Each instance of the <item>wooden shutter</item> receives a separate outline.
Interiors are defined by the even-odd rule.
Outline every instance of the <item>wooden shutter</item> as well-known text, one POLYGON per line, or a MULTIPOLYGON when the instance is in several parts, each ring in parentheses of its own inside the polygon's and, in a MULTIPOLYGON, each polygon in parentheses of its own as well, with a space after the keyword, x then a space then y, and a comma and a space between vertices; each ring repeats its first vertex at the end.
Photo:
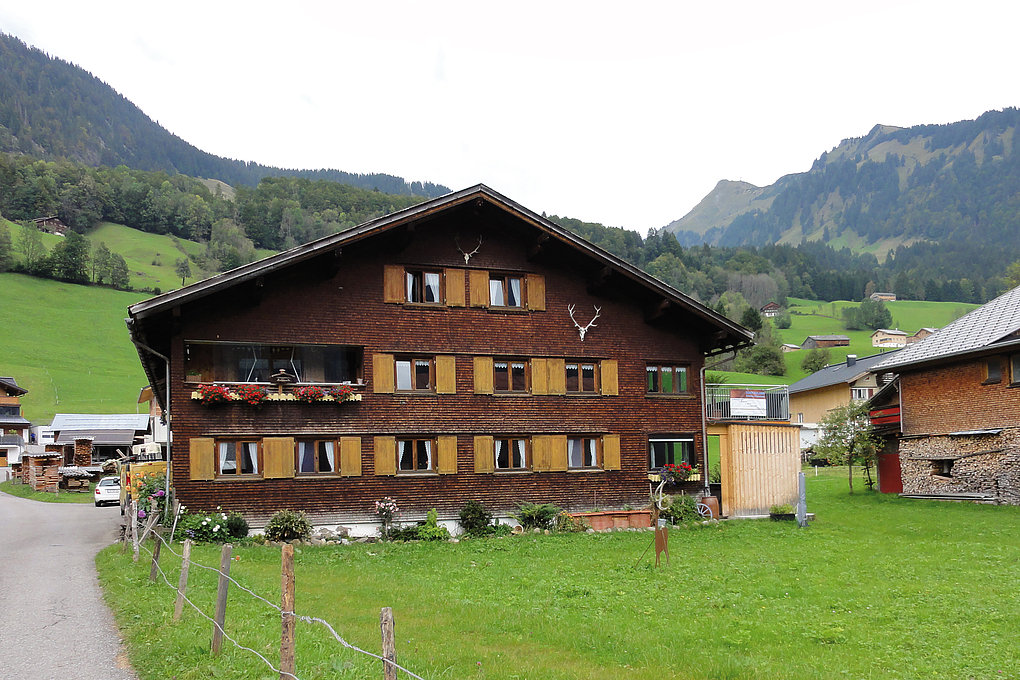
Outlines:
POLYGON ((565 382, 565 359, 547 359, 548 375, 548 394, 558 395, 562 395, 566 393, 565 382))
POLYGON ((396 474, 396 442, 395 437, 378 436, 374 438, 374 471, 376 476, 391 476, 396 474))
POLYGON ((290 437, 268 437, 263 439, 263 477, 268 479, 279 478, 289 478, 294 476, 295 460, 295 439, 290 437))
POLYGON ((437 394, 456 394, 456 361, 454 356, 450 355, 440 355, 435 357, 436 371, 436 390, 437 394))
POLYGON ((545 280, 543 275, 537 274, 528 274, 526 278, 527 292, 527 305, 529 309, 539 311, 546 311, 545 280))
POLYGON ((539 435, 532 438, 532 469, 536 472, 542 472, 551 470, 552 464, 552 441, 553 437, 546 435, 539 435))
POLYGON ((611 434, 609 435, 604 435, 602 439, 603 453, 603 468, 606 470, 620 470, 620 435, 611 434))
POLYGON ((192 438, 189 442, 189 456, 190 480, 211 480, 215 478, 215 441, 211 438, 192 438))
POLYGON ((474 385, 474 392, 477 394, 493 394, 493 357, 474 357, 473 375, 474 385))
POLYGON ((603 360, 600 365, 601 393, 604 395, 616 396, 619 394, 618 387, 618 365, 616 360, 603 360))
POLYGON ((475 307, 488 307, 489 303, 489 272, 486 270, 469 270, 469 296, 470 306, 475 307))
POLYGON ((339 439, 340 453, 340 475, 346 477, 357 476, 361 476, 362 472, 361 449, 361 437, 343 437, 339 439))
POLYGON ((453 435, 437 437, 437 447, 438 453, 437 457, 438 469, 438 474, 456 474, 457 470, 457 437, 453 435))
POLYGON ((475 473, 492 473, 494 470, 494 438, 491 436, 474 436, 474 469, 475 473))
POLYGON ((447 306, 460 307, 466 306, 465 283, 465 271, 461 269, 445 269, 445 297, 447 306))
POLYGON ((404 267, 396 265, 384 265, 384 301, 388 303, 401 303, 405 301, 406 288, 404 267))
POLYGON ((531 359, 531 390, 534 395, 544 395, 549 394, 548 359, 531 359))
POLYGON ((568 467, 567 444, 567 438, 564 434, 550 437, 551 443, 551 465, 550 469, 553 471, 566 471, 568 467))
POLYGON ((373 373, 372 377, 373 391, 376 393, 392 393, 394 389, 395 374, 394 357, 392 354, 379 353, 373 355, 373 373))

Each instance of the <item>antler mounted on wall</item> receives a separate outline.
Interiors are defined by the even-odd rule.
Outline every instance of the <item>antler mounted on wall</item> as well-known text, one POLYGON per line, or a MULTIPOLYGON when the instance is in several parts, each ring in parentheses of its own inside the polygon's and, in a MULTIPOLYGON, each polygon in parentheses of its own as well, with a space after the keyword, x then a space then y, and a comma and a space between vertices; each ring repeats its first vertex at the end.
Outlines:
POLYGON ((459 252, 463 255, 465 264, 468 264, 471 257, 478 252, 482 243, 482 236, 479 234, 478 241, 478 245, 470 252, 466 252, 460 247, 459 234, 455 236, 455 244, 459 252))
POLYGON ((595 321, 600 316, 601 308, 596 306, 595 308, 595 315, 587 325, 582 327, 576 320, 574 317, 574 313, 575 305, 568 305, 568 312, 572 321, 573 321, 575 326, 579 331, 580 339, 583 343, 586 334, 589 329, 596 326, 595 321))

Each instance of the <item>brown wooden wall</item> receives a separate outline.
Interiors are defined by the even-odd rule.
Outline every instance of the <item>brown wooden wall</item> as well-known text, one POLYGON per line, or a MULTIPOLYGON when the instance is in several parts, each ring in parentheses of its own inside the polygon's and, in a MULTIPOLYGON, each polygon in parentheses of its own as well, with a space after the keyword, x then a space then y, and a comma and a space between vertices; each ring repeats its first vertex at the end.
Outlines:
POLYGON ((731 517, 767 515, 772 505, 788 504, 795 505, 798 501, 798 475, 800 468, 799 427, 784 423, 718 423, 709 426, 709 434, 720 436, 720 461, 722 484, 722 514, 731 517))
POLYGON ((902 426, 904 435, 938 434, 987 428, 1008 427, 1020 422, 1020 391, 1010 386, 1010 375, 1008 357, 1003 355, 962 362, 952 365, 901 374, 902 426), (997 360, 1001 367, 1001 381, 993 384, 984 384, 987 377, 986 360, 997 360))
MULTIPOLYGON (((629 292, 634 284, 605 278, 585 258, 564 250, 537 252, 532 228, 505 222, 477 222, 460 218, 426 224, 412 232, 386 233, 347 247, 336 257, 336 266, 302 265, 184 306, 177 320, 172 345, 173 476, 179 499, 190 508, 239 510, 258 520, 281 508, 304 509, 322 524, 369 517, 375 500, 390 495, 412 517, 436 506, 442 517, 454 517, 468 499, 477 499, 495 511, 511 511, 518 501, 553 502, 570 511, 646 504, 649 434, 693 434, 700 461, 702 448, 699 371, 702 361, 692 323, 645 320, 645 307, 629 292), (185 340, 344 344, 364 347, 362 402, 341 404, 268 403, 256 408, 238 403, 208 408, 189 398, 195 385, 184 382, 183 351, 185 340), (189 442, 192 438, 310 436, 361 437, 361 475, 353 477, 189 480, 189 442), (620 471, 475 473, 474 452, 475 436, 566 434, 619 434, 620 471), (615 360, 619 395, 492 395, 475 393, 474 359, 481 356, 615 360), (456 474, 376 476, 374 437, 406 435, 454 436, 456 444, 456 474), (421 353, 451 357, 455 376, 452 394, 381 393, 374 390, 374 354, 421 353), (465 271, 462 290, 452 294, 456 305, 435 307, 384 302, 384 269, 391 264, 432 266, 465 271), (497 310, 471 306, 470 270, 495 270, 534 275, 545 287, 544 310, 497 310), (645 361, 689 364, 689 397, 657 397, 645 395, 645 361), (600 306, 601 315, 582 343, 566 309, 576 304, 575 316, 585 324, 600 306), (463 244, 482 236, 482 247, 466 266, 454 243, 458 233, 463 244)), ((446 280, 462 281, 456 272, 446 280)))

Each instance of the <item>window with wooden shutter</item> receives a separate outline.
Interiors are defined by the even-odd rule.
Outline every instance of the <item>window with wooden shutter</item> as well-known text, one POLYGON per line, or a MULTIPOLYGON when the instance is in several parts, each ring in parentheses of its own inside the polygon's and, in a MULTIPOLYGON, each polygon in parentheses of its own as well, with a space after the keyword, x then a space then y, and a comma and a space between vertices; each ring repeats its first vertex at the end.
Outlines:
POLYGON ((294 465, 295 439, 288 437, 268 437, 263 439, 264 478, 289 478, 294 476, 294 465))
POLYGON ((489 304, 489 272, 486 270, 471 270, 469 273, 469 296, 470 306, 475 307, 487 307, 489 304))
POLYGON ((491 436, 474 436, 474 470, 476 474, 490 473, 494 472, 494 438, 491 436))
POLYGON ((549 372, 548 359, 531 359, 531 389, 533 394, 538 395, 545 395, 550 394, 549 389, 549 372))
POLYGON ((553 471, 566 471, 568 466, 568 448, 567 437, 564 435, 551 436, 550 452, 551 456, 551 465, 550 469, 553 471))
POLYGON ((374 472, 376 476, 391 476, 396 474, 396 438, 391 436, 387 437, 381 436, 374 438, 374 472))
POLYGON ((526 278, 527 284, 527 307, 532 310, 539 311, 546 311, 545 280, 543 275, 537 274, 528 274, 526 278))
POLYGON ((608 470, 620 470, 620 435, 611 434, 609 435, 604 435, 602 439, 603 445, 603 469, 608 470))
POLYGON ((341 437, 339 441, 340 449, 340 474, 345 477, 357 476, 361 476, 362 472, 361 449, 361 437, 341 437))
POLYGON ((439 394, 456 394, 456 361, 454 356, 450 355, 440 355, 435 358, 436 372, 436 392, 439 394))
POLYGON ((215 476, 215 441, 211 438, 192 438, 189 442, 189 467, 191 480, 212 480, 215 476))
POLYGON ((603 360, 600 365, 601 391, 603 395, 616 396, 619 394, 618 387, 618 365, 616 360, 603 360))
POLYGON ((440 436, 437 438, 438 460, 438 474, 456 474, 457 470, 457 437, 452 435, 440 436))
POLYGON ((478 394, 493 394, 493 357, 474 357, 473 364, 474 393, 478 394))
POLYGON ((562 359, 547 359, 548 373, 547 393, 554 395, 561 395, 566 393, 566 362, 562 359))
POLYGON ((384 301, 388 303, 401 303, 405 301, 405 292, 404 267, 397 265, 384 265, 384 301))
POLYGON ((548 435, 537 435, 532 438, 532 469, 536 472, 545 472, 552 470, 552 461, 553 437, 548 435))
POLYGON ((394 390, 394 355, 380 353, 373 355, 373 373, 372 377, 373 391, 376 393, 392 393, 394 390))
POLYGON ((464 269, 445 269, 446 298, 447 306, 460 307, 466 306, 465 284, 466 280, 464 269))

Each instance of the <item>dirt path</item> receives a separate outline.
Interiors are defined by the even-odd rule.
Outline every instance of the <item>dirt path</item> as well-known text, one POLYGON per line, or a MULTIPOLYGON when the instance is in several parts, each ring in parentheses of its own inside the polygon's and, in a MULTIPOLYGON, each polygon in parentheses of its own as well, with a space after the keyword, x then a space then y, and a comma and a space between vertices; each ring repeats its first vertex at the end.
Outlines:
POLYGON ((0 491, 0 677, 48 680, 133 680, 137 677, 127 663, 112 616, 102 599, 94 562, 97 551, 115 540, 121 519, 117 506, 97 508, 92 505, 41 503, 14 497, 0 491))

